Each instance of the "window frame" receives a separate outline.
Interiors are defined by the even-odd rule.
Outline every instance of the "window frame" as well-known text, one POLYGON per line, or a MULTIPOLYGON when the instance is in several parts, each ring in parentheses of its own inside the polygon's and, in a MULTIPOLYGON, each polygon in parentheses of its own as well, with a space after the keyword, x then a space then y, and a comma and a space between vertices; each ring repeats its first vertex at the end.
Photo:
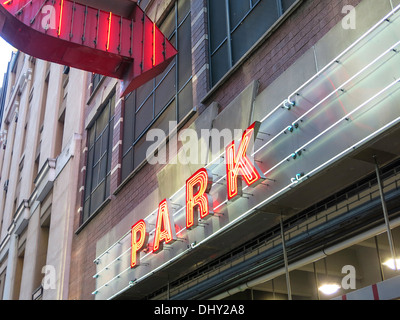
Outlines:
POLYGON ((209 58, 209 64, 210 66, 209 71, 210 87, 212 88, 217 87, 219 83, 224 81, 225 77, 238 65, 240 65, 245 57, 247 57, 254 47, 258 46, 261 40, 263 40, 270 31, 275 28, 277 24, 281 23, 282 20, 287 17, 290 13, 302 0, 293 0, 293 3, 285 11, 283 2, 286 0, 275 0, 277 5, 277 14, 278 16, 275 22, 268 28, 265 31, 257 41, 255 41, 253 45, 234 63, 232 41, 232 35, 239 27, 259 5, 262 0, 242 0, 244 1, 248 1, 250 5, 249 9, 243 17, 237 22, 235 26, 231 29, 230 7, 229 0, 219 0, 225 2, 226 35, 222 41, 214 48, 212 48, 212 31, 210 13, 211 15, 210 4, 211 0, 207 0, 207 7, 209 40, 209 48, 208 52, 209 58), (213 63, 212 59, 225 43, 227 44, 228 56, 227 55, 228 63, 228 69, 220 78, 215 81, 213 75, 213 63))
MULTIPOLYGON (((192 71, 187 79, 183 79, 179 79, 180 58, 178 54, 163 73, 161 78, 155 77, 143 86, 152 85, 151 89, 138 104, 137 101, 138 89, 129 94, 124 100, 124 119, 123 126, 131 125, 133 138, 125 148, 127 137, 123 137, 123 142, 121 160, 121 166, 124 167, 124 159, 128 156, 127 160, 132 168, 129 173, 122 177, 123 182, 130 179, 133 174, 137 169, 142 167, 145 160, 139 163, 135 163, 135 146, 139 145, 143 140, 148 131, 156 124, 173 104, 175 104, 175 109, 174 120, 178 123, 187 121, 188 116, 192 115, 193 107, 193 97, 188 112, 181 114, 182 109, 179 102, 181 94, 185 89, 190 90, 192 95, 193 90, 187 87, 192 85, 192 71), (174 91, 172 95, 165 104, 156 112, 157 107, 156 98, 157 91, 164 82, 167 77, 171 76, 171 72, 174 72, 174 91), (146 109, 148 103, 151 103, 152 113, 152 120, 143 128, 139 134, 136 134, 137 121, 137 116, 144 106, 146 109), (133 106, 135 110, 131 110, 132 114, 128 120, 127 113, 127 99, 134 98, 133 106), (180 80, 183 80, 179 89, 180 80), (132 155, 128 154, 132 151, 132 155)), ((178 9, 180 0, 176 0, 173 4, 161 23, 160 27, 161 31, 164 23, 172 13, 173 15, 174 26, 171 34, 166 35, 169 41, 171 41, 176 48, 179 48, 179 31, 185 23, 189 23, 190 33, 189 35, 191 39, 191 5, 183 16, 180 16, 178 9)))
MULTIPOLYGON (((87 152, 85 161, 86 169, 84 177, 84 189, 82 197, 81 227, 89 221, 96 215, 110 199, 111 193, 110 187, 111 181, 112 146, 113 144, 114 126, 116 99, 116 90, 114 88, 102 104, 96 117, 86 131, 87 140, 86 144, 87 148, 87 152), (104 182, 104 192, 101 203, 96 208, 92 208, 93 195, 104 182), (96 186, 93 186, 94 173, 98 165, 101 166, 101 162, 105 157, 105 173, 104 177, 98 177, 96 186), (103 129, 98 135, 97 131, 97 125, 107 108, 109 113, 103 129), (102 154, 103 136, 108 129, 107 146, 104 152, 102 154), (94 163, 96 155, 96 145, 100 140, 100 150, 99 159, 94 163), (94 130, 94 136, 92 144, 91 143, 91 130, 94 130), (87 201, 89 203, 87 208, 88 212, 85 211, 87 201), (109 187, 107 189, 107 179, 109 179, 108 183, 109 187), (90 158, 90 154, 93 149, 91 160, 90 158), (89 163, 91 163, 91 167, 89 169, 89 163), (89 187, 90 191, 87 191, 89 187)), ((102 175, 99 167, 98 172, 98 176, 102 175)))

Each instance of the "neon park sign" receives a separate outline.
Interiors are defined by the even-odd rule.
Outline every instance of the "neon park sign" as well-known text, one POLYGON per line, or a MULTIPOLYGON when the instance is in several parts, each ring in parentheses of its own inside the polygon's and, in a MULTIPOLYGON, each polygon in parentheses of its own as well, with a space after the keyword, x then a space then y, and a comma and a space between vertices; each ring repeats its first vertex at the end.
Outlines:
MULTIPOLYGON (((236 142, 232 141, 226 148, 225 153, 228 201, 234 201, 242 195, 243 180, 248 187, 256 185, 266 179, 265 176, 248 153, 252 146, 254 140, 258 133, 261 123, 256 122, 246 129, 238 146, 236 142)), ((159 204, 157 215, 154 236, 150 243, 148 230, 146 222, 143 220, 136 222, 131 228, 131 260, 130 267, 134 268, 140 265, 140 252, 149 247, 151 248, 153 254, 161 253, 164 244, 171 244, 177 240, 176 229, 171 208, 170 199, 165 199, 159 204)), ((209 193, 213 184, 213 176, 209 169, 201 168, 186 181, 186 229, 191 230, 197 227, 199 222, 211 218, 214 214, 212 207, 212 198, 209 193)))

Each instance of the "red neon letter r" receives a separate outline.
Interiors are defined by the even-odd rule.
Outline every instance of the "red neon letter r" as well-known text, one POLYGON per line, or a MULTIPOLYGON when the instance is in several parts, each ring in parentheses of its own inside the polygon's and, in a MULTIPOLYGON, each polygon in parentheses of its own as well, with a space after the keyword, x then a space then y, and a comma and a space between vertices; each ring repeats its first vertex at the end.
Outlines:
POLYGON ((209 216, 209 215, 213 211, 209 209, 212 208, 212 203, 211 198, 208 194, 212 186, 212 175, 210 175, 208 169, 202 168, 195 173, 192 177, 187 180, 186 185, 186 228, 191 229, 197 226, 198 219, 203 219, 209 216))

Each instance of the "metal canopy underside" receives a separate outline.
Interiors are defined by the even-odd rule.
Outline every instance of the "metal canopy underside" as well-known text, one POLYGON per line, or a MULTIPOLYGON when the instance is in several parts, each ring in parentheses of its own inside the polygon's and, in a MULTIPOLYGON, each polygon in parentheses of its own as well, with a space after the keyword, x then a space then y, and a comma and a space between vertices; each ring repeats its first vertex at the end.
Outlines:
POLYGON ((137 1, 129 0, 111 0, 113 1, 107 0, 78 0, 75 2, 91 7, 110 12, 112 12, 118 15, 122 16, 126 18, 130 17, 136 5, 137 1))

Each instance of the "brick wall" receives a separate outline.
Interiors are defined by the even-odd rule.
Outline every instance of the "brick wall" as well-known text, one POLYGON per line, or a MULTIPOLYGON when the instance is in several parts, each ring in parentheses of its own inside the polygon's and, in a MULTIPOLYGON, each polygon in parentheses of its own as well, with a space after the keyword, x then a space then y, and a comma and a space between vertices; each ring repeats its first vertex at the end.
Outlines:
MULTIPOLYGON (((233 100, 238 92, 242 92, 252 80, 256 79, 260 80, 260 90, 265 89, 271 83, 343 18, 342 10, 343 6, 349 4, 355 6, 362 0, 305 0, 281 26, 235 71, 219 89, 208 98, 205 105, 200 104, 202 100, 206 95, 210 88, 208 64, 208 44, 206 0, 192 0, 192 48, 193 92, 194 106, 197 106, 200 113, 213 101, 217 101, 221 106, 221 110, 233 100)), ((96 267, 93 262, 96 254, 96 243, 158 186, 157 173, 164 167, 160 165, 145 165, 116 195, 112 194, 120 183, 120 168, 114 171, 111 180, 111 201, 73 238, 71 275, 70 280, 70 299, 94 299, 92 293, 95 289, 95 281, 92 277, 96 271, 96 267)), ((113 143, 115 147, 112 157, 112 170, 121 163, 121 146, 115 146, 122 139, 123 111, 123 100, 116 107, 114 134, 113 143)), ((80 211, 83 204, 82 200, 83 190, 79 194, 74 225, 76 231, 80 225, 80 211)), ((83 187, 85 170, 82 170, 79 182, 83 187)), ((87 156, 83 155, 81 165, 81 169, 85 168, 87 156)), ((85 112, 88 117, 94 105, 90 105, 85 112)), ((84 137, 83 146, 87 145, 84 137)))

